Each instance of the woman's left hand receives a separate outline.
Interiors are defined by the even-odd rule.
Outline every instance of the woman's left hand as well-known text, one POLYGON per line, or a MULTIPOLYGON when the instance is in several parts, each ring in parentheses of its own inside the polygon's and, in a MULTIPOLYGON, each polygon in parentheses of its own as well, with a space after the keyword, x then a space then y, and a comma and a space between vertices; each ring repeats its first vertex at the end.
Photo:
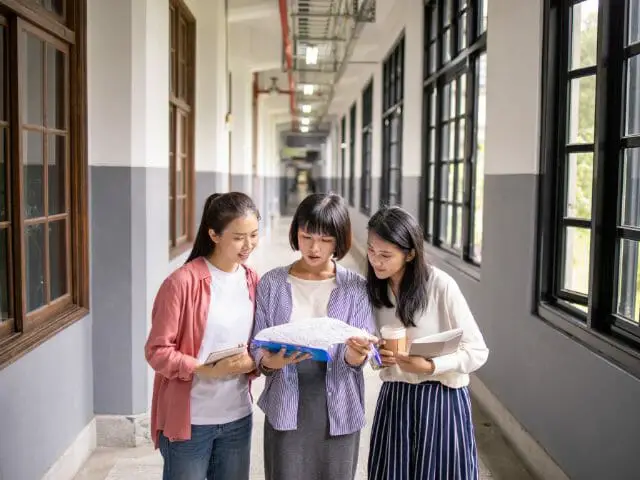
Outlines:
POLYGON ((432 375, 434 373, 435 367, 434 363, 430 360, 419 356, 412 356, 402 352, 398 352, 395 357, 396 363, 401 370, 407 373, 422 374, 432 375))
POLYGON ((371 349, 371 345, 377 342, 377 339, 371 339, 353 337, 348 339, 346 343, 345 360, 348 364, 354 367, 361 366, 366 360, 371 349))
POLYGON ((256 368, 253 358, 246 352, 240 354, 225 358, 217 362, 215 366, 221 376, 228 376, 252 373, 256 368))

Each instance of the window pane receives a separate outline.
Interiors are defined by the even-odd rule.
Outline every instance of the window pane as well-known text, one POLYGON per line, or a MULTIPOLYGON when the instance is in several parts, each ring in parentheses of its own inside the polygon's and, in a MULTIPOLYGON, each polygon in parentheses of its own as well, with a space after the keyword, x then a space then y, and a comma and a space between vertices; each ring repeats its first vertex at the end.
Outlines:
POLYGON ((451 58, 451 28, 447 28, 449 29, 445 30, 442 39, 442 56, 443 62, 448 62, 451 58))
POLYGON ((571 68, 574 69, 596 65, 597 34, 598 0, 587 0, 572 7, 571 46, 571 68))
POLYGON ((628 16, 628 43, 630 44, 640 42, 640 0, 628 0, 629 15, 628 16))
POLYGON ((66 0, 44 0, 44 7, 48 10, 59 15, 63 15, 64 11, 64 1, 66 0))
POLYGON ((23 122, 27 124, 36 125, 44 125, 43 110, 44 72, 43 73, 44 42, 29 33, 24 33, 22 39, 23 39, 22 46, 24 58, 25 73, 22 88, 23 95, 22 100, 24 108, 23 113, 23 122))
POLYGON ((47 45, 47 110, 46 114, 48 127, 62 130, 66 129, 66 124, 65 117, 66 113, 65 92, 65 74, 65 58, 64 54, 50 45, 47 45))
POLYGON ((184 184, 184 177, 185 179, 184 170, 184 159, 180 154, 176 158, 176 169, 175 173, 176 177, 175 179, 176 185, 176 195, 181 195, 185 193, 184 184))
POLYGON ((184 204, 186 203, 181 199, 177 199, 175 203, 176 209, 176 236, 181 237, 186 234, 185 225, 184 204))
POLYGON ((50 276, 50 292, 52 301, 62 296, 67 293, 67 251, 66 222, 62 220, 49 223, 49 254, 50 276))
POLYGON ((640 323, 640 264, 639 259, 640 247, 640 243, 624 239, 620 243, 619 275, 618 282, 618 308, 617 310, 619 314, 636 323, 640 323))
POLYGON ((465 157, 464 153, 465 149, 466 122, 464 118, 461 118, 458 122, 459 127, 458 128, 458 132, 457 147, 458 145, 457 154, 457 159, 462 161, 465 157))
POLYGON ((563 289, 588 295, 590 251, 590 230, 586 229, 571 227, 565 228, 564 249, 564 264, 562 284, 563 289))
POLYGON ((570 86, 569 119, 569 143, 576 143, 581 144, 594 142, 595 102, 596 76, 590 76, 571 80, 570 86))
POLYGON ((591 219, 592 199, 593 167, 593 153, 575 153, 568 156, 568 163, 566 183, 567 194, 566 216, 574 218, 591 219))
POLYGON ((462 162, 457 164, 456 183, 456 202, 461 203, 463 202, 464 185, 465 169, 465 164, 462 162))
POLYGON ((626 133, 629 135, 640 134, 640 55, 636 55, 627 61, 627 80, 626 103, 626 133))
POLYGON ((8 229, 0 229, 0 321, 4 320, 10 317, 9 308, 9 276, 8 261, 9 255, 8 246, 8 229))
POLYGON ((459 34, 458 43, 459 50, 466 48, 467 44, 467 14, 465 13, 459 17, 458 34, 459 34))
POLYGON ((477 101, 475 141, 475 160, 474 183, 473 210, 473 256, 479 263, 481 260, 482 239, 483 231, 483 212, 484 176, 485 150, 486 112, 486 86, 487 58, 486 54, 482 54, 479 58, 476 69, 477 77, 477 90, 478 94, 477 101))
MULTIPOLYGON (((444 200, 448 200, 450 195, 449 190, 449 180, 448 182, 449 174, 449 164, 441 164, 441 184, 440 199, 444 200)), ((452 191, 451 194, 452 196, 452 191)))
POLYGON ((430 135, 428 147, 429 149, 429 163, 434 163, 435 161, 436 143, 435 145, 436 133, 435 128, 430 129, 430 135))
POLYGON ((44 276, 45 252, 45 237, 44 224, 28 225, 25 230, 25 275, 27 300, 27 313, 45 305, 45 280, 44 276))
POLYGON ((427 231, 428 235, 433 235, 433 223, 434 207, 434 203, 431 199, 428 202, 428 216, 427 231))
POLYGON ((24 213, 26 218, 37 218, 45 216, 44 205, 44 177, 43 140, 44 136, 39 132, 25 131, 23 137, 23 191, 24 213))
POLYGON ((461 240, 462 236, 462 207, 456 207, 456 228, 454 246, 455 248, 460 249, 462 248, 462 244, 461 240))
POLYGON ((429 73, 434 73, 437 67, 437 42, 433 42, 429 48, 429 73))
POLYGON ((48 207, 49 215, 67 212, 66 199, 66 137, 58 135, 50 135, 48 138, 48 156, 47 160, 48 170, 48 207))
POLYGON ((438 11, 437 6, 434 5, 431 9, 430 30, 431 36, 430 34, 430 39, 433 40, 436 38, 438 31, 438 11))
POLYGON ((482 0, 482 5, 480 9, 480 14, 481 18, 480 23, 479 33, 483 33, 487 30, 488 20, 488 0, 482 0))
POLYGON ((6 134, 6 130, 2 127, 0 127, 0 222, 8 220, 7 181, 7 163, 6 159, 8 158, 7 151, 7 143, 5 138, 6 134))
POLYGON ((622 207, 621 224, 640 228, 640 148, 626 150, 623 172, 623 184, 622 207))

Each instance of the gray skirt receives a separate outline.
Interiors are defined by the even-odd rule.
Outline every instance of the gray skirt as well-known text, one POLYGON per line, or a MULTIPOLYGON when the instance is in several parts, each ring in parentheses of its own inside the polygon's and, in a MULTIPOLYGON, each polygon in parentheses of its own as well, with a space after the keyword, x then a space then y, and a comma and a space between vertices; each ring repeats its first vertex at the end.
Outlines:
POLYGON ((297 430, 289 431, 276 431, 265 418, 264 426, 264 459, 266 480, 353 480, 356 473, 359 448, 360 432, 341 436, 330 436, 326 397, 326 363, 308 360, 297 364, 299 389, 299 402, 297 422, 297 430))

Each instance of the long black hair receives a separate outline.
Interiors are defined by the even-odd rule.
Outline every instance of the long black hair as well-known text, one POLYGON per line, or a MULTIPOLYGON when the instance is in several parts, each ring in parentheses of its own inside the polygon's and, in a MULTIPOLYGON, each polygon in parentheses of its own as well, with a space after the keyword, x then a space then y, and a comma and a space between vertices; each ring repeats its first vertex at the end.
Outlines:
MULTIPOLYGON (((427 303, 426 285, 429 278, 430 268, 426 262, 424 251, 424 241, 421 227, 412 215, 400 207, 393 206, 382 208, 371 217, 367 227, 370 232, 375 234, 383 240, 396 246, 406 254, 413 252, 414 256, 412 260, 406 263, 404 272, 398 292, 396 312, 398 317, 406 327, 415 326, 414 319, 417 314, 426 309, 427 303)), ((394 306, 388 296, 388 280, 378 279, 369 261, 367 271, 367 289, 372 304, 377 308, 385 307, 390 308, 394 306)))
POLYGON ((223 193, 225 194, 215 193, 211 195, 206 199, 199 228, 190 254, 185 264, 199 257, 207 257, 213 252, 215 245, 209 234, 210 229, 220 236, 230 222, 247 214, 252 213, 260 220, 260 215, 258 210, 252 199, 244 193, 238 192, 223 193))

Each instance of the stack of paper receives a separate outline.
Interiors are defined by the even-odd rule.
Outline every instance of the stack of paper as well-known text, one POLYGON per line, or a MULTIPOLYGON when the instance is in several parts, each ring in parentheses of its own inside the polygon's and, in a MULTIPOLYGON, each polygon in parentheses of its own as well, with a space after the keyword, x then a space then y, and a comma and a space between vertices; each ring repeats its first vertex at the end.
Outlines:
POLYGON ((349 325, 341 320, 328 317, 317 317, 267 328, 258 333, 252 342, 254 346, 268 350, 275 353, 285 347, 287 355, 297 352, 310 354, 313 360, 322 361, 330 361, 332 348, 336 345, 344 343, 351 337, 370 338, 376 338, 363 330, 349 325))

